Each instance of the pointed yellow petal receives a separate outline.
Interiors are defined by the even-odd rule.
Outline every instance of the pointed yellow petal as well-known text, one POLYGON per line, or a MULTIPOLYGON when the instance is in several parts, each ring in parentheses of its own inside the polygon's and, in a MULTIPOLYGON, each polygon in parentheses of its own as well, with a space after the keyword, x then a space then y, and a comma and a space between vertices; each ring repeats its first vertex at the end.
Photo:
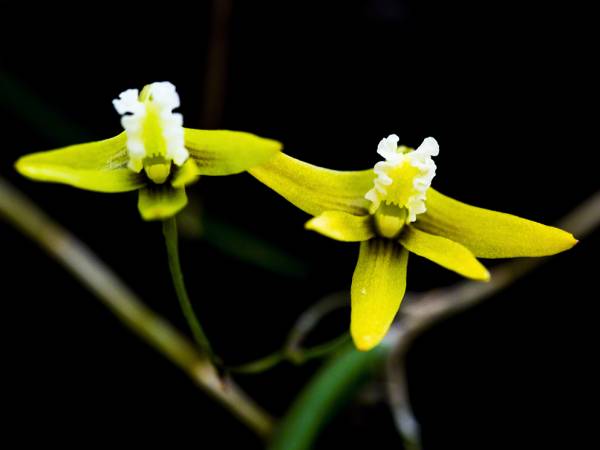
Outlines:
POLYGON ((106 140, 76 145, 49 151, 30 154, 19 159, 15 166, 18 172, 25 176, 38 181, 54 182, 67 184, 83 189, 102 192, 125 192, 140 188, 144 183, 143 176, 132 171, 127 168, 126 136, 124 132, 115 137, 106 140))
POLYGON ((432 235, 410 226, 406 227, 399 240, 404 247, 411 252, 428 259, 444 267, 468 278, 478 280, 489 281, 490 275, 487 270, 475 257, 468 249, 461 245, 448 239, 438 236, 432 235))
POLYGON ((548 226, 512 215, 476 207, 465 204, 444 195, 432 189, 427 190, 426 213, 419 215, 415 224, 419 228, 430 233, 448 238, 465 246, 477 257, 492 258, 501 258, 531 256, 542 256, 555 254, 571 248, 577 242, 571 234, 557 228, 548 226))
POLYGON ((385 239, 373 239, 361 243, 358 261, 353 277, 351 292, 351 334, 358 350, 367 351, 376 346, 383 338, 387 332, 398 310, 405 292, 408 255, 408 251, 393 241, 385 239))
POLYGON ((350 242, 364 241, 370 239, 375 235, 371 215, 358 216, 338 211, 327 211, 310 220, 305 224, 305 228, 311 230, 318 232, 330 238, 341 241, 350 242))
POLYGON ((184 131, 185 145, 191 156, 197 163, 200 175, 211 175, 215 176, 236 174, 247 170, 268 160, 281 150, 282 144, 277 141, 260 137, 250 133, 225 130, 202 130, 185 128, 184 131))
POLYGON ((281 153, 268 162, 248 171, 256 178, 302 210, 314 216, 330 210, 336 210, 357 215, 366 215, 370 202, 363 197, 372 188, 375 175, 372 170, 358 171, 334 171, 309 164, 281 153))
POLYGON ((199 169, 197 165, 193 159, 189 159, 180 167, 175 169, 173 180, 171 181, 171 185, 176 188, 181 188, 197 181, 200 176, 199 169))
POLYGON ((172 188, 170 185, 152 185, 139 190, 138 207, 139 211, 143 219, 147 221, 158 220, 163 220, 176 214, 187 205, 187 197, 184 188, 172 188))

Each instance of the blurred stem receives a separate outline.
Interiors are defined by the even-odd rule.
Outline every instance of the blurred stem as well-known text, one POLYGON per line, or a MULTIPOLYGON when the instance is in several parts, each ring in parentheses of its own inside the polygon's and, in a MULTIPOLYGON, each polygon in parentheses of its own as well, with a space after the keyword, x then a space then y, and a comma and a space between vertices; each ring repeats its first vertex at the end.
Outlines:
POLYGON ((173 283, 182 312, 187 322, 196 343, 202 352, 206 354, 215 363, 215 356, 209 341, 194 311, 186 289, 181 268, 178 246, 178 239, 176 218, 173 216, 163 221, 163 233, 165 240, 167 251, 169 267, 173 283))
POLYGON ((310 348, 293 348, 285 347, 281 350, 277 351, 257 360, 240 365, 228 368, 231 372, 243 374, 256 374, 264 372, 273 368, 285 361, 300 365, 310 360, 326 356, 341 348, 341 346, 348 343, 350 339, 348 332, 329 341, 310 348))
POLYGON ((213 0, 212 5, 212 15, 210 36, 207 51, 206 70, 204 84, 204 93, 202 105, 201 124, 202 128, 218 128, 223 115, 227 75, 228 45, 229 24, 232 10, 232 0, 213 0))
POLYGON ((0 217, 5 218, 16 228, 36 243, 61 264, 80 282, 99 298, 120 320, 136 334, 186 373, 196 384, 224 406, 261 437, 268 438, 273 428, 273 420, 241 390, 232 382, 223 382, 212 365, 205 356, 199 353, 194 346, 169 323, 143 304, 139 298, 86 246, 70 233, 53 221, 27 198, 0 178, 0 217))
POLYGON ((350 338, 347 332, 326 342, 307 348, 302 347, 302 343, 307 336, 325 316, 335 310, 348 305, 349 301, 348 292, 339 292, 324 297, 301 314, 294 324, 287 337, 285 343, 281 349, 257 360, 228 368, 232 373, 255 374, 269 370, 286 361, 299 365, 313 359, 324 357, 335 351, 348 342, 350 338))

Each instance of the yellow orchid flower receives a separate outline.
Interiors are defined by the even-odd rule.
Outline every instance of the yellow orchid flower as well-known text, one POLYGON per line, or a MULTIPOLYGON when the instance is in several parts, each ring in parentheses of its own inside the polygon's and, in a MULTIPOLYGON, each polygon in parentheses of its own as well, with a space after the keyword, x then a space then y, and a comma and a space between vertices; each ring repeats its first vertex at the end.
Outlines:
POLYGON ((182 115, 172 111, 180 106, 180 100, 174 85, 168 82, 155 82, 144 87, 139 95, 137 89, 130 89, 123 92, 113 102, 115 108, 122 117, 121 123, 125 131, 112 138, 24 156, 17 161, 16 168, 21 174, 35 180, 68 184, 81 189, 111 193, 139 190, 138 208, 144 220, 159 220, 173 216, 187 204, 186 186, 196 181, 200 175, 228 175, 242 172, 269 159, 281 150, 282 145, 276 141, 259 137, 249 133, 224 130, 201 130, 184 128, 182 115))
POLYGON ((306 228, 340 241, 360 242, 359 257, 352 281, 351 296, 351 334, 358 350, 370 350, 382 340, 399 308, 406 288, 406 274, 409 251, 414 253, 468 278, 485 281, 489 280, 489 272, 476 258, 500 258, 550 255, 569 249, 577 242, 570 233, 508 214, 467 205, 444 195, 430 187, 436 168, 432 158, 440 151, 434 138, 428 138, 415 150, 398 144, 398 136, 392 135, 380 141, 377 152, 386 159, 377 163, 373 170, 355 171, 335 171, 308 164, 281 153, 263 165, 249 170, 252 175, 296 206, 315 217, 306 223, 306 228))

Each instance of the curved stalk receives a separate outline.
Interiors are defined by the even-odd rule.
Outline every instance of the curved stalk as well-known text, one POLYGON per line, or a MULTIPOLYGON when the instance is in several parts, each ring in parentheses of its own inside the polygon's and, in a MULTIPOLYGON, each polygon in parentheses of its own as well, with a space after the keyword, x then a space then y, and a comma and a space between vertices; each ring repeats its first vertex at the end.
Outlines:
POLYGON ((173 283, 182 312, 187 322, 196 343, 201 351, 207 355, 214 363, 215 356, 210 343, 194 311, 187 292, 184 281, 179 257, 178 244, 177 224, 175 217, 171 217, 163 221, 163 234, 165 238, 169 267, 173 283))

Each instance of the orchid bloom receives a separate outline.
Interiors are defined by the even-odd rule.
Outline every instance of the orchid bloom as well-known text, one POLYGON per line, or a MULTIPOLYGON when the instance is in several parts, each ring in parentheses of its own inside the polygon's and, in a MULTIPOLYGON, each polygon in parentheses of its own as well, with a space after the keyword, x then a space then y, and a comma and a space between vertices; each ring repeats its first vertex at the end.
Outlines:
POLYGON ((440 150, 434 138, 427 138, 416 150, 399 145, 397 135, 391 135, 380 142, 377 151, 386 160, 378 162, 372 170, 356 171, 335 171, 311 165, 281 153, 263 165, 248 170, 252 175, 296 206, 314 217, 306 223, 306 227, 338 241, 360 242, 360 249, 351 289, 351 333, 357 349, 367 351, 382 341, 399 309, 406 287, 406 277, 409 252, 426 258, 467 278, 488 281, 491 275, 476 258, 501 258, 550 255, 569 249, 577 242, 570 233, 508 214, 468 205, 443 195, 430 187, 437 167, 432 159, 440 150))
POLYGON ((224 130, 201 130, 184 128, 182 115, 172 111, 180 106, 180 100, 174 85, 168 82, 155 82, 144 87, 140 94, 136 88, 123 91, 112 103, 120 116, 124 131, 115 137, 101 141, 75 145, 60 149, 30 154, 18 159, 16 169, 23 175, 35 180, 68 184, 78 188, 101 192, 112 193, 139 190, 138 208, 143 220, 161 220, 173 216, 188 203, 184 187, 196 181, 200 175, 229 175, 242 172, 269 159, 281 150, 282 145, 276 141, 259 137, 249 133, 224 130))

